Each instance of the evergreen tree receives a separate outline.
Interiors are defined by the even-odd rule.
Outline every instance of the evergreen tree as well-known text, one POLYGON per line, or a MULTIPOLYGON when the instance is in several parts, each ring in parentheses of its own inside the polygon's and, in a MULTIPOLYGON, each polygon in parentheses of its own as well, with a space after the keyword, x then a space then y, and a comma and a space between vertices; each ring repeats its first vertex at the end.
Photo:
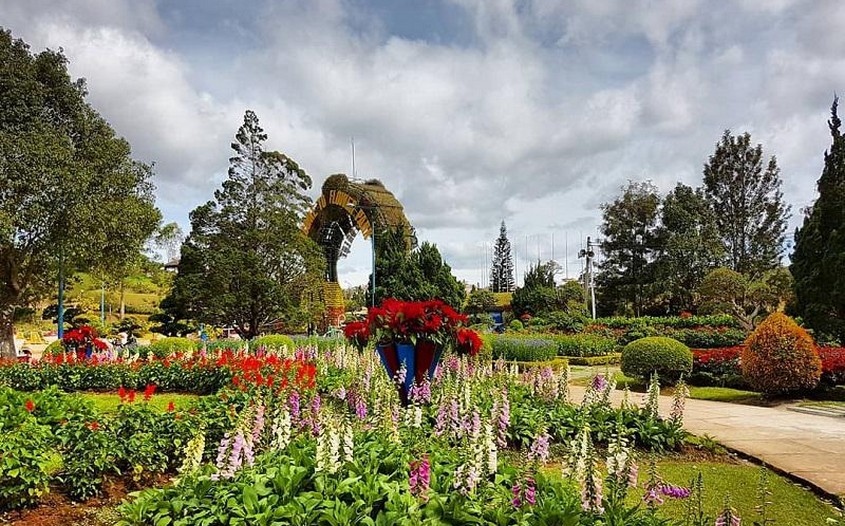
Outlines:
POLYGON ((300 230, 301 218, 310 201, 305 192, 311 185, 311 179, 295 162, 279 152, 265 151, 264 144, 267 138, 254 112, 247 111, 232 148, 236 154, 230 158, 228 177, 214 195, 214 199, 192 211, 190 216, 192 229, 182 248, 179 269, 171 296, 163 305, 174 319, 189 318, 219 326, 233 325, 240 336, 251 339, 267 324, 281 322, 298 325, 308 322, 309 309, 322 282, 323 259, 318 246, 300 230))
POLYGON ((656 187, 651 181, 641 182, 631 182, 624 188, 621 196, 611 203, 602 205, 603 215, 601 250, 604 258, 599 267, 596 282, 600 298, 597 302, 604 312, 611 313, 640 315, 642 311, 654 305, 658 288, 654 260, 664 244, 663 232, 659 227, 661 198, 656 187))
POLYGON ((704 167, 704 185, 706 196, 715 212, 716 224, 726 250, 727 265, 732 269, 755 280, 765 272, 779 266, 790 208, 782 201, 780 171, 773 155, 764 166, 762 145, 751 146, 751 135, 746 133, 737 137, 731 135, 730 130, 726 130, 714 153, 704 167))
MULTIPOLYGON (((426 242, 420 246, 408 251, 408 234, 402 227, 394 229, 387 229, 379 232, 376 237, 376 304, 380 304, 385 298, 394 298, 407 301, 421 301, 433 299, 439 299, 456 309, 461 309, 465 298, 465 290, 462 284, 452 275, 451 268, 443 259, 436 245, 426 242)), ((371 304, 372 290, 367 288, 367 305, 371 304)), ((413 232, 410 238, 414 239, 413 232)))
POLYGON ((490 285, 492 292, 500 293, 503 292, 512 292, 515 286, 514 273, 514 266, 510 242, 507 236, 506 226, 503 220, 500 227, 500 234, 496 241, 493 257, 491 272, 490 285))
POLYGON ((703 191, 680 183, 664 198, 661 214, 661 227, 665 233, 666 241, 656 260, 657 283, 668 312, 676 314, 682 311, 692 311, 696 309, 695 290, 709 271, 719 266, 725 252, 718 232, 715 215, 704 197, 703 191))
POLYGON ((838 97, 831 107, 831 118, 828 123, 832 138, 832 146, 825 153, 825 163, 818 185, 819 195, 815 203, 805 216, 803 224, 795 233, 795 249, 792 259, 791 271, 795 278, 796 310, 807 325, 818 333, 845 343, 845 262, 845 139, 840 130, 841 122, 837 113, 838 97))

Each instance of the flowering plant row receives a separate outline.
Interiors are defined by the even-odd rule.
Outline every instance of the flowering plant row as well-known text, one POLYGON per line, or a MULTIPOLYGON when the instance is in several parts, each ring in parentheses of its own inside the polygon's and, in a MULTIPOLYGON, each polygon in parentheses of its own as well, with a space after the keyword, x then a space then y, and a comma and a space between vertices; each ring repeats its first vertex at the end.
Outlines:
POLYGON ((389 376, 379 373, 376 353, 361 353, 342 347, 316 357, 318 392, 255 390, 223 393, 237 406, 235 422, 220 438, 198 431, 185 448, 185 459, 179 478, 166 488, 145 490, 120 509, 125 524, 198 524, 210 516, 218 523, 277 524, 595 524, 621 516, 614 524, 647 526, 665 524, 657 508, 659 499, 685 498, 691 491, 651 476, 644 484, 638 479, 635 443, 655 448, 677 446, 684 401, 677 400, 670 420, 656 416, 658 387, 655 382, 647 404, 639 409, 629 399, 622 408, 610 407, 613 382, 598 378, 582 404, 571 404, 568 393, 568 372, 534 368, 522 373, 501 363, 482 364, 452 355, 430 381, 413 387, 408 405, 403 406, 389 376), (548 475, 543 468, 555 443, 570 444, 565 481, 548 475), (608 445, 607 471, 598 469, 597 442, 608 445), (630 503, 654 493, 647 507, 630 503), (506 448, 514 448, 510 455, 501 455, 506 448))
POLYGON ((46 356, 41 360, 29 363, 22 363, 14 361, 0 362, 0 384, 19 390, 31 391, 56 386, 65 391, 113 391, 119 388, 142 389, 149 384, 155 384, 162 391, 202 394, 212 394, 227 386, 273 385, 285 387, 291 383, 301 388, 314 388, 316 370, 303 351, 294 352, 287 358, 265 353, 253 354, 228 349, 212 353, 178 353, 165 358, 158 358, 151 354, 145 359, 101 358, 96 354, 89 359, 77 358, 75 354, 46 356))

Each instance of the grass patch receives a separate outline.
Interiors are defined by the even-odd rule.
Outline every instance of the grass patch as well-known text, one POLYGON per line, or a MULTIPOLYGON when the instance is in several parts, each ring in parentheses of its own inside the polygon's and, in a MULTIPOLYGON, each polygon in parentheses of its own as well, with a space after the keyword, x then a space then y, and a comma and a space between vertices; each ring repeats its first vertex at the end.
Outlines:
MULTIPOLYGON (((751 524, 756 517, 755 511, 758 501, 756 497, 760 468, 749 463, 733 464, 710 462, 663 461, 658 463, 658 471, 666 482, 687 486, 700 470, 704 483, 704 502, 705 512, 714 517, 723 506, 726 497, 730 497, 732 506, 737 510, 745 523, 751 524)), ((768 498, 771 503, 770 514, 777 524, 795 526, 816 526, 824 524, 827 518, 836 516, 837 511, 833 506, 819 499, 811 492, 774 473, 769 472, 769 484, 772 495, 768 498)), ((683 518, 684 510, 683 502, 668 500, 662 508, 664 513, 675 518, 683 518)))
MULTIPOLYGON (((730 503, 743 519, 742 523, 751 525, 757 516, 754 508, 758 505, 757 494, 760 468, 747 462, 732 464, 715 461, 696 461, 669 459, 662 459, 657 461, 657 472, 664 482, 688 488, 691 482, 701 472, 704 484, 703 505, 705 513, 714 518, 722 510, 726 497, 730 497, 730 503)), ((832 505, 820 499, 813 493, 772 472, 769 472, 769 488, 772 494, 768 500, 772 503, 769 509, 769 516, 775 520, 774 524, 794 526, 819 526, 824 524, 827 518, 836 517, 838 512, 832 505)), ((684 520, 686 501, 666 498, 659 512, 662 516, 677 520, 684 520)), ((642 487, 648 479, 646 462, 641 462, 640 477, 640 489, 632 490, 629 497, 633 503, 640 501, 643 495, 642 487)), ((561 475, 561 470, 559 466, 547 468, 549 475, 561 475)))
MULTIPOLYGON (((148 403, 155 409, 162 411, 166 410, 171 400, 177 409, 184 409, 192 402, 199 398, 197 395, 188 394, 166 393, 154 394, 148 403)), ((88 400, 92 401, 97 410, 104 413, 114 413, 120 403, 120 398, 118 394, 114 393, 79 393, 80 396, 88 400)), ((143 391, 136 394, 136 403, 143 403, 143 391)))
POLYGON ((750 404, 759 403, 762 399, 762 395, 756 392, 724 387, 703 387, 689 386, 690 394, 690 398, 704 400, 745 404, 750 404))

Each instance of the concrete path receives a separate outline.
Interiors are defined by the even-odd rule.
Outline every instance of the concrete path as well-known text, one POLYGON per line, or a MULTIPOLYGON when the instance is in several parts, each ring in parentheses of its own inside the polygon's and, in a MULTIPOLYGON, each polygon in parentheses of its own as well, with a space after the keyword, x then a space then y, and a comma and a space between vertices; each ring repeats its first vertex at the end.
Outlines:
MULTIPOLYGON (((782 408, 771 408, 689 399, 686 403, 684 426, 688 431, 696 435, 708 435, 727 447, 760 460, 776 469, 789 474, 831 495, 845 497, 845 419, 799 413, 782 408)), ((673 400, 668 396, 660 396, 660 414, 669 414, 673 400)), ((585 391, 583 387, 571 386, 572 398, 580 402, 585 391)), ((632 401, 641 404, 643 393, 632 393, 632 401)), ((622 391, 615 391, 613 399, 618 403, 622 398, 622 391)))

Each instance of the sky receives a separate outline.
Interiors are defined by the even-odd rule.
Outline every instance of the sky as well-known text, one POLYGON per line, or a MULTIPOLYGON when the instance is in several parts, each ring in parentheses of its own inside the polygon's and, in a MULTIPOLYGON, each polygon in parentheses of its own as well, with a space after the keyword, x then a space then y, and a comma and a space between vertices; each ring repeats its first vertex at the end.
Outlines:
MULTIPOLYGON (((131 145, 136 159, 155 164, 158 203, 167 221, 176 221, 189 231, 188 215, 194 207, 208 200, 225 177, 232 139, 247 109, 254 109, 269 137, 267 145, 295 159, 314 179, 313 197, 327 175, 351 172, 351 137, 355 143, 357 176, 381 179, 403 204, 420 240, 435 242, 459 279, 481 283, 487 246, 492 246, 504 219, 515 249, 518 280, 530 261, 556 259, 572 278, 581 267, 576 253, 586 235, 596 236, 601 219, 600 204, 614 200, 627 180, 652 180, 665 194, 679 182, 700 186, 703 166, 725 129, 750 133, 781 166, 785 199, 792 207, 790 237, 803 208, 811 204, 830 138, 826 122, 834 93, 845 91, 845 3, 840 0, 567 0, 243 0, 0 0, 0 24, 37 50, 63 48, 72 76, 87 78, 89 101, 131 145)), ((342 285, 365 284, 370 268, 369 243, 359 239, 339 268, 342 285)))

